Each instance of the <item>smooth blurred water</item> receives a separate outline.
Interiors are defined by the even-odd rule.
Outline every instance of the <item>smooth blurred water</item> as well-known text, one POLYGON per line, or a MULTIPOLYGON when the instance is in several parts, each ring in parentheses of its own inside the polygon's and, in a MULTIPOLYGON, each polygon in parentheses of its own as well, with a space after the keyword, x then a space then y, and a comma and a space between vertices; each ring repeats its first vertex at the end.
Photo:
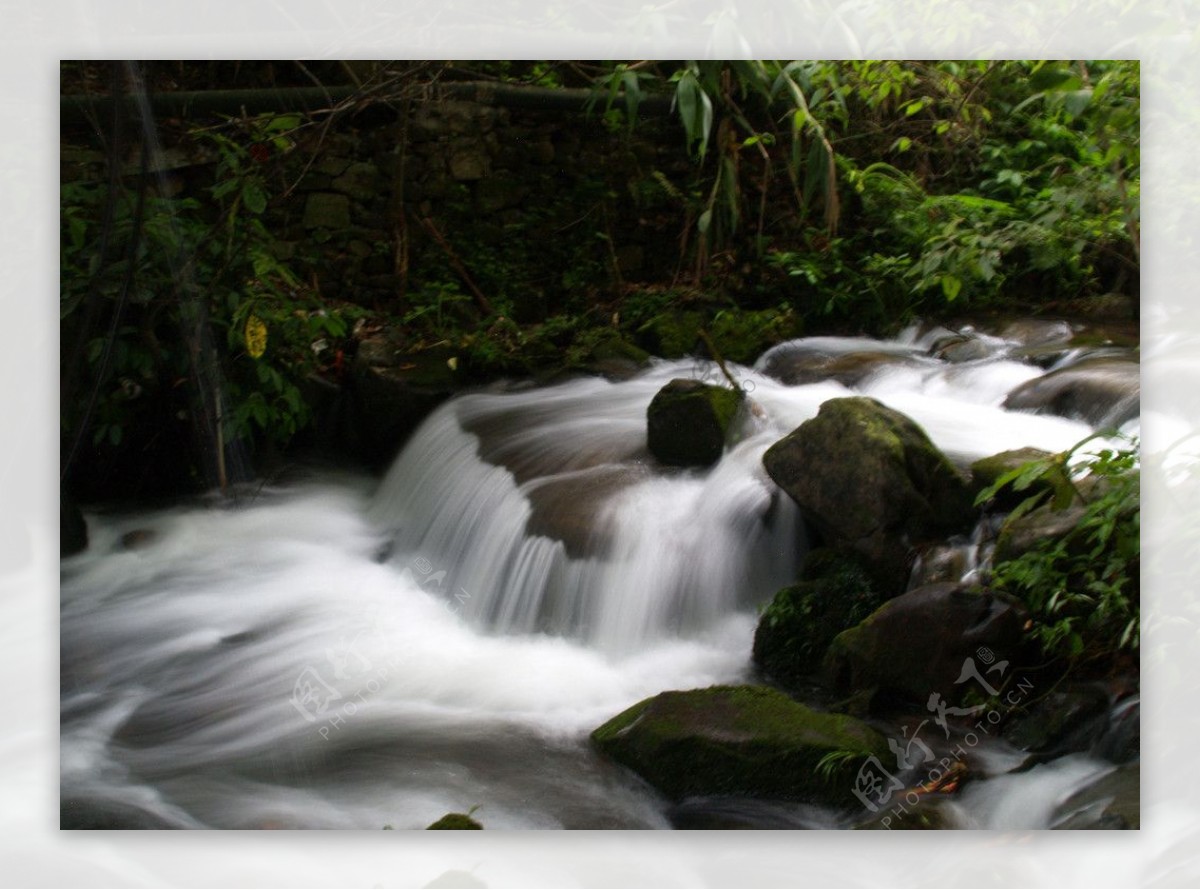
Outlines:
MULTIPOLYGON (((1042 369, 1004 358, 959 365, 924 359, 882 367, 852 390, 832 381, 788 387, 751 368, 731 368, 752 401, 740 417, 736 443, 710 471, 661 469, 646 453, 645 410, 654 393, 671 378, 716 374, 706 363, 661 361, 630 381, 579 379, 551 388, 473 393, 446 403, 420 428, 383 480, 325 473, 283 489, 262 489, 231 504, 214 499, 136 515, 89 513, 90 548, 61 564, 61 746, 63 811, 75 821, 182 827, 423 827, 446 812, 472 808, 489 828, 669 827, 667 803, 627 773, 597 758, 586 735, 609 717, 654 693, 746 679, 756 610, 794 577, 805 543, 795 507, 764 475, 761 453, 838 394, 865 393, 913 416, 959 464, 1015 446, 1065 449, 1091 432, 1082 422, 1002 410, 1005 393, 1042 369), (143 529, 152 534, 136 547, 123 545, 122 536, 143 529)), ((1027 782, 979 783, 972 819, 984 825, 1042 824, 1045 807, 1020 804, 1027 782)), ((821 348, 890 350, 922 355, 918 344, 825 340, 821 348)), ((1072 788, 1094 771, 1052 766, 1057 790, 1072 788)), ((810 810, 782 824, 821 822, 810 810)), ((828 827, 844 825, 845 815, 828 813, 828 827)))

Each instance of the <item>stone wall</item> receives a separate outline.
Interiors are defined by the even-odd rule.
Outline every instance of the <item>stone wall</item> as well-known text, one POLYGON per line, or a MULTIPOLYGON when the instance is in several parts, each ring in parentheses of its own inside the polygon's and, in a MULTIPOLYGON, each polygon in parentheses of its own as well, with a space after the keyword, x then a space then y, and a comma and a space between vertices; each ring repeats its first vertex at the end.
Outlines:
MULTIPOLYGON (((279 252, 325 296, 403 314, 445 292, 450 303, 470 293, 463 272, 498 310, 537 318, 583 305, 596 292, 625 282, 671 280, 678 265, 684 196, 694 169, 684 154, 682 130, 669 118, 643 118, 634 132, 598 113, 509 108, 461 100, 414 102, 385 112, 339 116, 330 127, 309 126, 286 157, 265 219, 279 241, 279 252)), ((163 165, 171 190, 204 196, 214 158, 186 141, 168 142, 163 165)), ((64 182, 104 179, 103 155, 82 130, 63 137, 62 174, 64 182)))

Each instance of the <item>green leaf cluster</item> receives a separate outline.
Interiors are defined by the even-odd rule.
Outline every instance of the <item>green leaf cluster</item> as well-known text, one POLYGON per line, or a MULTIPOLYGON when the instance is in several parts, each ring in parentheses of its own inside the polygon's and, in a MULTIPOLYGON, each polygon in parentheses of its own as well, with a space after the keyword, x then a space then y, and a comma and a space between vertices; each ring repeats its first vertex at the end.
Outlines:
POLYGON ((1036 510, 1079 510, 1079 519, 1068 533, 1058 538, 1043 538, 1027 551, 992 566, 989 582, 995 588, 1013 594, 1027 605, 1032 615, 1031 634, 1048 654, 1076 661, 1123 651, 1136 652, 1140 643, 1140 480, 1138 443, 1134 439, 1124 448, 1106 447, 1086 455, 1082 447, 1097 437, 1090 437, 1068 451, 1025 464, 1005 474, 978 496, 977 503, 985 503, 1006 487, 1018 492, 1035 491, 1008 515, 1009 523, 1036 510))

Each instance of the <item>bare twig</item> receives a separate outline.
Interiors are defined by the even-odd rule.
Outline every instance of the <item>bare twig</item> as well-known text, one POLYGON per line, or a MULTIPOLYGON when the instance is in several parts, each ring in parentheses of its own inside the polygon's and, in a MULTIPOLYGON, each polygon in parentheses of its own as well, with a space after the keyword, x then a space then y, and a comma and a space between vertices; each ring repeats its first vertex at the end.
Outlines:
POLYGON ((432 219, 426 216, 421 218, 422 224, 446 254, 452 266, 462 279, 474 296, 477 304, 484 313, 490 315, 495 313, 491 303, 475 283, 464 265, 435 224, 432 219))

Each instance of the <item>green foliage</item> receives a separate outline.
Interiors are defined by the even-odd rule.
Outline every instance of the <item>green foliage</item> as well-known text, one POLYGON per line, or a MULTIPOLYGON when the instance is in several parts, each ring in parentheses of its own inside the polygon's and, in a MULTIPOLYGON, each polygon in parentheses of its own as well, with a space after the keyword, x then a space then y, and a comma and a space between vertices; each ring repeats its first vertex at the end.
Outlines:
POLYGON ((1015 62, 790 61, 685 62, 672 70, 621 63, 606 81, 612 102, 623 76, 636 67, 637 95, 672 91, 674 110, 685 131, 687 153, 696 162, 696 198, 687 202, 685 223, 697 237, 680 241, 694 251, 697 282, 717 253, 750 246, 788 277, 806 280, 810 294, 801 312, 871 319, 864 327, 903 314, 938 312, 960 303, 1022 302, 1031 305, 1109 291, 1135 280, 1138 262, 1138 64, 1134 62, 1015 62), (790 220, 781 217, 776 182, 790 185, 796 211, 790 220), (757 216, 752 242, 746 224, 757 216))
POLYGON ((1074 460, 1090 437, 1066 452, 1028 463, 1005 474, 978 496, 977 503, 985 503, 1007 486, 1018 492, 1036 490, 1010 514, 1009 522, 1036 509, 1062 510, 1082 504, 1082 516, 1069 533, 1058 539, 1044 538, 1028 551, 991 568, 991 584, 1022 599, 1033 614, 1032 634, 1048 654, 1077 660, 1122 650, 1137 651, 1140 641, 1140 480, 1137 441, 1122 449, 1101 449, 1080 462, 1074 460))
POLYGON ((224 439, 285 443, 311 419, 299 385, 347 331, 342 313, 322 304, 282 255, 278 242, 262 219, 278 187, 271 159, 292 150, 291 133, 303 122, 295 115, 267 115, 192 134, 215 152, 210 206, 191 198, 163 196, 149 182, 111 194, 103 184, 65 184, 62 191, 61 310, 65 339, 83 329, 89 302, 102 323, 86 346, 87 377, 99 383, 95 400, 85 391, 62 407, 62 428, 69 434, 87 421, 95 444, 117 447, 131 428, 154 424, 167 403, 186 417, 195 407, 179 401, 182 382, 196 379, 206 359, 196 330, 207 323, 223 341, 222 355, 212 358, 222 366, 230 413, 222 419, 224 439), (99 254, 108 202, 114 215, 104 258, 99 254))

